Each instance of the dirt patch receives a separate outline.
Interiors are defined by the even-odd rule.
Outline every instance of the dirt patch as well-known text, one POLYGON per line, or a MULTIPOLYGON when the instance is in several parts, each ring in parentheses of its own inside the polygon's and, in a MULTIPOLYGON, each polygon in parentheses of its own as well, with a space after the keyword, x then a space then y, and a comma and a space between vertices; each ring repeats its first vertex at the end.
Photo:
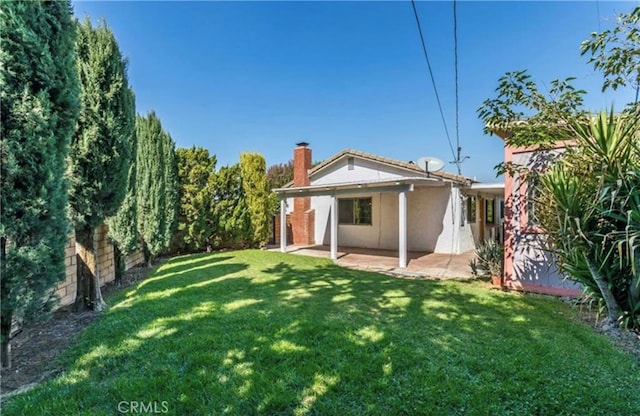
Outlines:
MULTIPOLYGON (((13 365, 11 369, 2 372, 1 383, 2 401, 6 398, 26 390, 63 372, 56 359, 80 334, 86 327, 90 323, 99 317, 100 313, 92 312, 74 313, 65 308, 55 312, 53 318, 48 322, 27 328, 12 339, 13 365)), ((616 327, 600 325, 595 309, 575 306, 579 320, 591 326, 593 330, 604 334, 619 348, 630 353, 640 361, 640 334, 628 331, 624 331, 616 327)), ((128 271, 119 284, 108 284, 103 289, 103 295, 123 290, 147 277, 152 269, 140 267, 128 271)))
MULTIPOLYGON (((54 312, 51 320, 28 327, 14 336, 11 342, 12 354, 12 367, 7 370, 3 369, 0 384, 1 395, 2 399, 26 390, 61 373, 64 369, 59 367, 56 359, 82 332, 88 325, 99 317, 101 313, 90 311, 77 313, 71 312, 69 307, 64 307, 54 312)), ((103 296, 123 290, 136 283, 148 276, 151 269, 146 267, 138 267, 128 270, 119 283, 112 282, 102 288, 103 296)))
POLYGON ((563 299, 570 303, 576 310, 576 315, 579 320, 590 326, 593 330, 606 336, 619 348, 632 354, 640 363, 640 332, 629 331, 621 329, 620 327, 603 322, 603 317, 599 315, 598 308, 591 304, 581 304, 571 299, 563 299))

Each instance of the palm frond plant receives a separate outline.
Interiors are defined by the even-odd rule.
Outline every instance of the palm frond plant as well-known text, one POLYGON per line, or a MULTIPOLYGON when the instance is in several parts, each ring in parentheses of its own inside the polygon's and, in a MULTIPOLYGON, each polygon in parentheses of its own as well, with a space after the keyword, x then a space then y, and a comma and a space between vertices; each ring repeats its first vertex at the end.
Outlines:
POLYGON ((640 112, 616 116, 612 112, 602 113, 585 125, 576 123, 573 127, 576 135, 576 145, 557 163, 540 177, 542 199, 538 216, 542 227, 548 235, 548 242, 560 269, 571 279, 584 285, 586 290, 602 301, 606 307, 609 322, 617 321, 626 328, 640 327, 640 279, 638 275, 638 264, 640 240, 640 137, 640 112))
POLYGON ((487 240, 478 246, 476 250, 476 257, 469 262, 473 277, 479 277, 490 278, 495 286, 502 286, 502 279, 504 268, 504 250, 502 246, 493 240, 487 240))

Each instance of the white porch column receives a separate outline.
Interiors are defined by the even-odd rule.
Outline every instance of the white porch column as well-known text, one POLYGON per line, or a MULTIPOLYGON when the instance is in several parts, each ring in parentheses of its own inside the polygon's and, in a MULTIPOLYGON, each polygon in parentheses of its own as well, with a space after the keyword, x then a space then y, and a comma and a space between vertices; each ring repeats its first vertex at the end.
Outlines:
POLYGON ((406 191, 400 191, 399 194, 399 201, 398 205, 399 209, 399 268, 406 268, 407 264, 407 198, 406 191))
POLYGON ((331 208, 330 231, 330 254, 332 260, 337 260, 338 222, 337 214, 338 208, 338 200, 335 195, 331 195, 331 208))
POLYGON ((280 212, 281 210, 280 217, 280 249, 282 253, 286 252, 287 240, 286 214, 286 209, 287 205, 286 202, 286 198, 283 197, 280 201, 280 212))

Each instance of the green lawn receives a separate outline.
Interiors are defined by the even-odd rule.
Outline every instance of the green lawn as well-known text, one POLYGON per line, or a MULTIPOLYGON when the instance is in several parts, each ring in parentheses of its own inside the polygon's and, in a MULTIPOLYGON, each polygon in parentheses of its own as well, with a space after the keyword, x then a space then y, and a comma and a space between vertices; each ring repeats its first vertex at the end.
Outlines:
POLYGON ((347 415, 452 414, 580 414, 640 414, 640 365, 634 358, 613 348, 608 341, 572 319, 573 311, 559 301, 493 290, 481 282, 401 280, 370 272, 343 269, 326 260, 269 252, 248 250, 173 258, 142 283, 107 300, 111 307, 62 358, 67 373, 9 401, 2 410, 3 415, 115 415, 119 411, 133 414, 132 406, 155 406, 155 411, 178 415, 323 414, 347 415))

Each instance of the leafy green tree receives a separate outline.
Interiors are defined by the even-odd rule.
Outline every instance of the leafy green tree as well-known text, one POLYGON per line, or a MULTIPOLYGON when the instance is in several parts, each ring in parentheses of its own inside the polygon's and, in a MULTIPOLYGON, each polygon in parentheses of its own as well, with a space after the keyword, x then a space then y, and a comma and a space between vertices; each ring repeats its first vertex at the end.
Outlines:
POLYGON ((69 169, 71 184, 69 197, 71 217, 76 233, 78 271, 76 300, 74 306, 76 310, 103 310, 106 306, 101 295, 94 238, 94 230, 108 217, 116 213, 125 197, 129 170, 133 155, 135 105, 133 92, 129 86, 127 75, 127 63, 110 28, 103 21, 94 28, 87 17, 82 23, 78 23, 78 35, 76 41, 76 49, 81 90, 81 113, 70 150, 69 169))
MULTIPOLYGON (((519 175, 522 181, 530 175, 539 174, 542 191, 538 193, 536 218, 547 234, 547 248, 554 256, 560 269, 571 279, 582 283, 593 296, 602 300, 607 309, 609 322, 619 321, 626 327, 640 327, 640 280, 638 262, 639 196, 640 155, 638 151, 640 126, 640 105, 632 103, 619 115, 602 113, 595 119, 581 107, 585 91, 577 90, 571 85, 572 78, 561 81, 553 81, 549 93, 542 94, 525 70, 505 74, 500 80, 496 98, 486 100, 478 111, 489 133, 500 132, 509 146, 535 146, 542 150, 559 141, 568 140, 572 143, 562 157, 557 159, 546 173, 538 174, 543 165, 525 166, 504 163, 497 166, 498 171, 519 175)), ((638 89, 638 25, 640 6, 630 13, 621 15, 618 27, 593 36, 582 44, 583 54, 591 53, 590 63, 605 74, 603 89, 629 86, 638 89)))
POLYGON ((242 183, 247 205, 251 220, 252 236, 252 242, 259 247, 263 247, 267 244, 270 232, 269 199, 269 192, 266 174, 266 163, 264 157, 257 153, 242 153, 240 156, 240 166, 242 179, 242 183))
POLYGON ((269 189, 279 188, 294 180, 293 179, 293 161, 289 160, 287 163, 271 165, 267 170, 266 176, 269 189))
POLYGON ((293 180, 293 161, 291 160, 283 164, 277 164, 270 166, 267 170, 267 179, 268 189, 270 190, 269 199, 269 215, 273 216, 278 214, 280 210, 280 201, 278 195, 274 192, 272 192, 273 189, 282 187, 293 180))
POLYGON ((211 209, 212 220, 215 227, 213 238, 213 246, 217 248, 224 247, 231 247, 235 248, 248 246, 252 240, 251 217, 248 208, 242 182, 241 167, 237 164, 235 165, 222 167, 212 179, 211 187, 214 191, 211 209))
POLYGON ((1 334, 2 367, 11 367, 10 338, 14 318, 22 319, 24 324, 49 312, 54 304, 53 289, 65 276, 64 252, 69 230, 66 216, 67 196, 67 183, 64 176, 69 143, 77 121, 79 110, 79 89, 74 50, 75 30, 69 1, 48 2, 34 1, 25 2, 5 1, 0 8, 0 32, 2 36, 2 49, 0 53, 1 118, 0 129, 0 205, 2 209, 0 226, 1 334))
POLYGON ((210 248, 214 228, 211 217, 211 206, 213 191, 210 186, 213 182, 212 178, 215 174, 216 156, 210 156, 208 150, 203 148, 195 146, 187 149, 180 148, 175 151, 178 165, 179 191, 179 208, 177 232, 174 236, 174 249, 181 252, 201 251, 210 248))
POLYGON ((631 86, 635 91, 635 104, 638 103, 640 91, 640 6, 637 6, 633 11, 627 14, 621 14, 618 19, 618 25, 612 29, 606 30, 600 33, 594 32, 589 39, 584 41, 581 45, 582 55, 590 55, 588 63, 593 63, 595 69, 602 71, 605 77, 602 89, 604 91, 610 88, 615 90, 619 87, 631 86))
POLYGON ((141 238, 146 261, 151 264, 152 259, 165 252, 169 246, 176 217, 177 192, 177 169, 175 161, 174 146, 173 139, 163 130, 160 120, 152 110, 146 117, 136 116, 137 152, 136 172, 137 184, 137 215, 138 233, 141 238))

